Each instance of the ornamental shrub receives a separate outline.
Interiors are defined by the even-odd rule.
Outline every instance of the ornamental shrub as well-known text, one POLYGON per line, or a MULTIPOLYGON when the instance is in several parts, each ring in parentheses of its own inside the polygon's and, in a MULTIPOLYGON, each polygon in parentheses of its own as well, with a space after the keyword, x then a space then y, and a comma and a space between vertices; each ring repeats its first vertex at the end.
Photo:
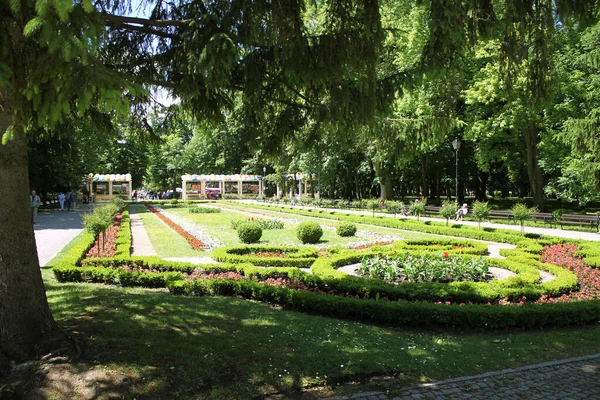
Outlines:
POLYGON ((350 237, 355 235, 357 230, 357 226, 351 223, 343 223, 339 225, 338 225, 336 229, 336 232, 339 236, 344 237, 350 237))
POLYGON ((538 211, 536 207, 530 208, 526 205, 521 203, 518 203, 513 206, 511 210, 514 216, 515 220, 519 220, 521 227, 521 236, 524 232, 524 224, 525 220, 528 220, 532 218, 532 215, 538 211))
POLYGON ((484 202, 476 201, 475 202, 473 206, 473 216, 478 222, 478 229, 482 228, 481 227, 481 222, 489 217, 490 212, 491 208, 488 202, 484 202))
POLYGON ((296 230, 296 234, 298 238, 302 243, 307 244, 307 243, 312 244, 317 243, 323 235, 323 231, 321 227, 316 223, 307 221, 299 224, 296 230))
POLYGON ((412 214, 417 216, 417 220, 419 221, 421 215, 423 215, 425 211, 426 201, 428 200, 425 198, 423 198, 419 201, 414 200, 416 201, 410 206, 410 211, 412 214))
POLYGON ((448 226, 448 223, 449 219, 453 218, 456 216, 457 210, 457 205, 455 202, 451 201, 444 201, 444 202, 440 210, 440 215, 446 219, 446 226, 448 226))
POLYGON ((262 230, 258 224, 250 222, 245 222, 247 223, 240 224, 237 229, 238 236, 242 242, 248 244, 253 243, 257 243, 260 239, 262 235, 262 230))

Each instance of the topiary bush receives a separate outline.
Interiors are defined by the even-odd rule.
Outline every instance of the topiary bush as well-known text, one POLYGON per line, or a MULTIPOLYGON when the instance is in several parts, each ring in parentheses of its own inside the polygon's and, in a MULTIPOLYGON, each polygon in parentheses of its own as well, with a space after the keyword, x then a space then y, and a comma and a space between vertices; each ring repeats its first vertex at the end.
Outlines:
POLYGON ((253 243, 257 243, 260 239, 262 235, 262 229, 258 224, 249 222, 238 225, 237 230, 238 236, 242 242, 248 244, 253 243))
POLYGON ((296 234, 298 238, 302 243, 307 244, 307 243, 312 244, 317 243, 323 235, 323 231, 321 227, 317 224, 313 222, 306 221, 299 224, 296 230, 296 234))
POLYGON ((351 237, 355 235, 357 230, 357 228, 355 224, 349 223, 343 223, 339 225, 338 225, 336 229, 336 232, 339 236, 344 237, 351 237))

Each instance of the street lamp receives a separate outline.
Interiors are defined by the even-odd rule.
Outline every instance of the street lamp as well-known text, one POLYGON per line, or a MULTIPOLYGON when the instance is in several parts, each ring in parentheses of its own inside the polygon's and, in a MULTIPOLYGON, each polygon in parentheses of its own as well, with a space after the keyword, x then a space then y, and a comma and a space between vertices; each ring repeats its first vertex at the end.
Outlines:
POLYGON ((459 199, 458 198, 458 152, 460 148, 461 144, 461 141, 457 138, 455 138, 452 143, 452 145, 455 151, 455 187, 456 203, 458 204, 459 199))

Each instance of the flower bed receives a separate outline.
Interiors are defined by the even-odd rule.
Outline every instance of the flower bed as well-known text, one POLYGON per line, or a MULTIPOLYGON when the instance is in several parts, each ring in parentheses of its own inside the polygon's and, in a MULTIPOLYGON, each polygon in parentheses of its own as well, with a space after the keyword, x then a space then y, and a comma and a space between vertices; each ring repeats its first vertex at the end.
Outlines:
POLYGON ((88 251, 84 257, 88 258, 114 257, 116 252, 117 238, 121 223, 122 217, 122 213, 120 213, 115 217, 114 224, 103 233, 99 233, 92 247, 88 251), (102 240, 100 237, 102 234, 102 240))
POLYGON ((184 237, 193 248, 200 251, 205 250, 207 246, 201 241, 189 233, 180 226, 164 215, 158 210, 146 203, 144 204, 147 208, 159 218, 183 237, 184 237))
POLYGON ((489 267, 488 263, 482 258, 451 256, 447 251, 436 255, 429 254, 413 255, 408 253, 368 257, 364 257, 358 270, 361 275, 393 282, 442 282, 465 281, 483 281, 491 279, 488 275, 489 267))

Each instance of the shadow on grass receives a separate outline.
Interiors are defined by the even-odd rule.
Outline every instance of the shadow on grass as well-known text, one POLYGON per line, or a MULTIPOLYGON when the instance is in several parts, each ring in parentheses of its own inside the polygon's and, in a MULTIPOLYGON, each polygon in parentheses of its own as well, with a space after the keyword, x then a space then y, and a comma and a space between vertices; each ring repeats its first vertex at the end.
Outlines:
MULTIPOLYGON (((178 297, 159 290, 129 289, 81 284, 46 283, 48 296, 54 316, 60 324, 79 338, 84 350, 82 364, 103 366, 116 374, 123 373, 132 381, 128 383, 129 396, 140 398, 173 398, 250 399, 283 392, 288 399, 302 388, 356 381, 368 381, 374 377, 390 377, 374 385, 378 388, 402 388, 409 382, 440 379, 523 365, 529 353, 548 360, 570 346, 570 335, 541 340, 535 338, 539 333, 515 334, 516 339, 498 344, 495 334, 465 335, 453 332, 395 329, 283 310, 255 302, 225 297, 178 297)), ((113 388, 107 383, 100 391, 121 390, 118 378, 113 388)), ((350 386, 350 391, 357 391, 356 386, 350 386)))

